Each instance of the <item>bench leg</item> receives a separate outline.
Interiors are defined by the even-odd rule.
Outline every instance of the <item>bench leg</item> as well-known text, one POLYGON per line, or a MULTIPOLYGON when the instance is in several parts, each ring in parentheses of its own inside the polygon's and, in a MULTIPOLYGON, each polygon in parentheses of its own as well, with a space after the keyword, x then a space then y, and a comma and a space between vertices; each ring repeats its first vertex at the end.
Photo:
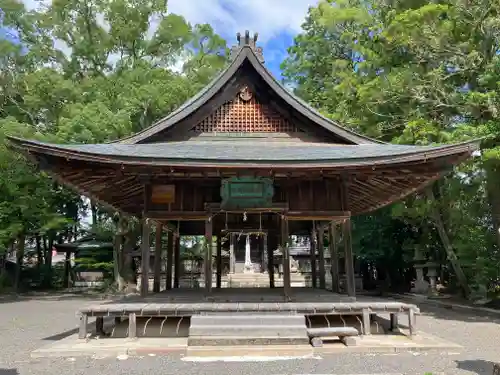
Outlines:
POLYGON ((415 313, 413 309, 409 309, 408 314, 408 320, 409 332, 410 336, 416 335, 416 318, 415 313))
POLYGON ((88 316, 85 314, 83 314, 79 316, 79 327, 78 338, 81 339, 85 339, 87 336, 87 332, 88 316))
POLYGON ((396 313, 391 313, 390 316, 390 331, 394 332, 398 332, 399 331, 399 327, 398 314, 396 313))
POLYGON ((314 337, 310 339, 310 342, 313 347, 322 347, 323 345, 323 340, 321 338, 317 337, 314 337))
POLYGON ((363 310, 362 314, 363 332, 364 335, 371 335, 371 321, 370 314, 369 310, 363 310))
POLYGON ((136 314, 134 313, 130 313, 129 316, 129 327, 128 336, 130 339, 134 339, 137 338, 137 333, 136 314))

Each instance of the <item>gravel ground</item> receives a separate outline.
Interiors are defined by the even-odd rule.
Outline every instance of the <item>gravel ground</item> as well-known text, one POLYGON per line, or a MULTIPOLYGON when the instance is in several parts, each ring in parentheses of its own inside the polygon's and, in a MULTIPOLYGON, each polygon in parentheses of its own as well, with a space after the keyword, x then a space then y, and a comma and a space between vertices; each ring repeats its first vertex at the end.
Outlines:
POLYGON ((500 361, 500 321, 489 317, 476 317, 440 308, 422 308, 424 314, 418 318, 418 328, 464 346, 463 350, 436 352, 386 354, 340 354, 323 355, 321 359, 316 359, 264 362, 221 362, 203 363, 185 362, 181 360, 179 354, 168 356, 152 356, 121 358, 89 358, 81 357, 66 359, 30 359, 30 352, 71 331, 75 331, 76 323, 75 312, 82 303, 93 303, 91 299, 75 298, 59 298, 39 297, 14 301, 0 301, 0 375, 29 374, 46 375, 87 374, 113 375, 140 374, 151 375, 188 374, 192 375, 201 374, 223 375, 228 374, 398 374, 424 375, 426 372, 450 374, 472 374, 491 375, 492 361, 500 361))

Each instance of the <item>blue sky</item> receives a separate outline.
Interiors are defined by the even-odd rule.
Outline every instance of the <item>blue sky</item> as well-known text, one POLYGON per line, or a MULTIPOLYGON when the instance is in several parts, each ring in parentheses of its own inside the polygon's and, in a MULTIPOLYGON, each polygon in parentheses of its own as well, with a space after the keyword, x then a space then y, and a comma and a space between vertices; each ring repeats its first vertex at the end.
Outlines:
MULTIPOLYGON (((169 11, 184 16, 190 23, 209 23, 214 27, 216 32, 226 39, 230 45, 236 42, 235 37, 236 33, 248 30, 252 33, 259 32, 259 43, 263 48, 267 67, 279 78, 280 74, 279 66, 286 54, 286 50, 293 42, 293 38, 300 30, 309 7, 317 4, 318 0, 168 0, 169 11)), ((32 8, 43 2, 47 3, 51 0, 23 0, 28 8, 32 8)))

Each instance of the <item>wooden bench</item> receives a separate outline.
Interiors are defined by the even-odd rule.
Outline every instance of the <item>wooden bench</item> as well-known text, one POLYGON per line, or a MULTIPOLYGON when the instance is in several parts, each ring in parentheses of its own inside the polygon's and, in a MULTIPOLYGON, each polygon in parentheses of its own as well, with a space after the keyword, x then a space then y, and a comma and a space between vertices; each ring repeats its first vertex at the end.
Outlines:
POLYGON ((197 315, 209 315, 225 313, 273 313, 299 315, 353 315, 362 317, 362 324, 361 335, 371 335, 371 324, 372 316, 384 313, 391 314, 391 329, 395 331, 398 327, 398 314, 408 314, 410 336, 416 334, 415 319, 420 310, 414 305, 397 302, 349 302, 291 303, 223 303, 211 302, 189 303, 146 303, 127 301, 89 306, 81 309, 78 313, 79 321, 79 339, 87 338, 88 317, 96 317, 96 333, 102 333, 104 316, 117 319, 128 318, 129 326, 129 338, 137 338, 136 321, 137 317, 183 317, 197 315))
POLYGON ((357 329, 353 327, 325 327, 323 328, 308 328, 307 332, 310 342, 313 347, 321 347, 323 344, 323 338, 339 337, 342 341, 346 337, 351 337, 360 335, 357 329))

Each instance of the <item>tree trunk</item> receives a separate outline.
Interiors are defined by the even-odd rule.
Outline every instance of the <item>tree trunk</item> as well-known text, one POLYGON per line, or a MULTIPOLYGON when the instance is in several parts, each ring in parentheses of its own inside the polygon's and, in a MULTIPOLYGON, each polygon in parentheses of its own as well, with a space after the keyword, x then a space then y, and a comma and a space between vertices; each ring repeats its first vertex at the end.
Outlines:
POLYGON ((91 207, 92 221, 92 225, 94 225, 98 224, 98 216, 97 207, 94 202, 91 202, 91 207))
POLYGON ((19 288, 21 279, 21 274, 23 265, 25 248, 25 236, 26 235, 22 234, 18 236, 16 255, 16 267, 14 283, 14 289, 16 293, 19 292, 19 288))
POLYGON ((36 246, 37 262, 36 266, 38 271, 40 271, 41 267, 44 263, 41 241, 41 238, 39 234, 36 234, 35 238, 36 246))
POLYGON ((486 172, 486 185, 487 197, 491 210, 492 218, 492 222, 496 240, 499 250, 500 248, 500 191, 498 188, 500 181, 500 172, 497 168, 492 165, 489 165, 485 168, 486 172))
POLYGON ((427 196, 430 201, 432 209, 432 217, 442 243, 443 247, 446 252, 447 258, 451 265, 457 278, 459 284, 463 291, 464 297, 468 298, 470 295, 470 289, 465 275, 459 263, 458 258, 454 250, 447 232, 442 219, 442 215, 439 209, 436 205, 436 201, 432 187, 431 187, 426 190, 427 196))
POLYGON ((53 236, 49 231, 48 235, 43 237, 44 253, 44 277, 42 283, 44 287, 48 288, 52 288, 52 257, 53 245, 54 241, 53 236))

